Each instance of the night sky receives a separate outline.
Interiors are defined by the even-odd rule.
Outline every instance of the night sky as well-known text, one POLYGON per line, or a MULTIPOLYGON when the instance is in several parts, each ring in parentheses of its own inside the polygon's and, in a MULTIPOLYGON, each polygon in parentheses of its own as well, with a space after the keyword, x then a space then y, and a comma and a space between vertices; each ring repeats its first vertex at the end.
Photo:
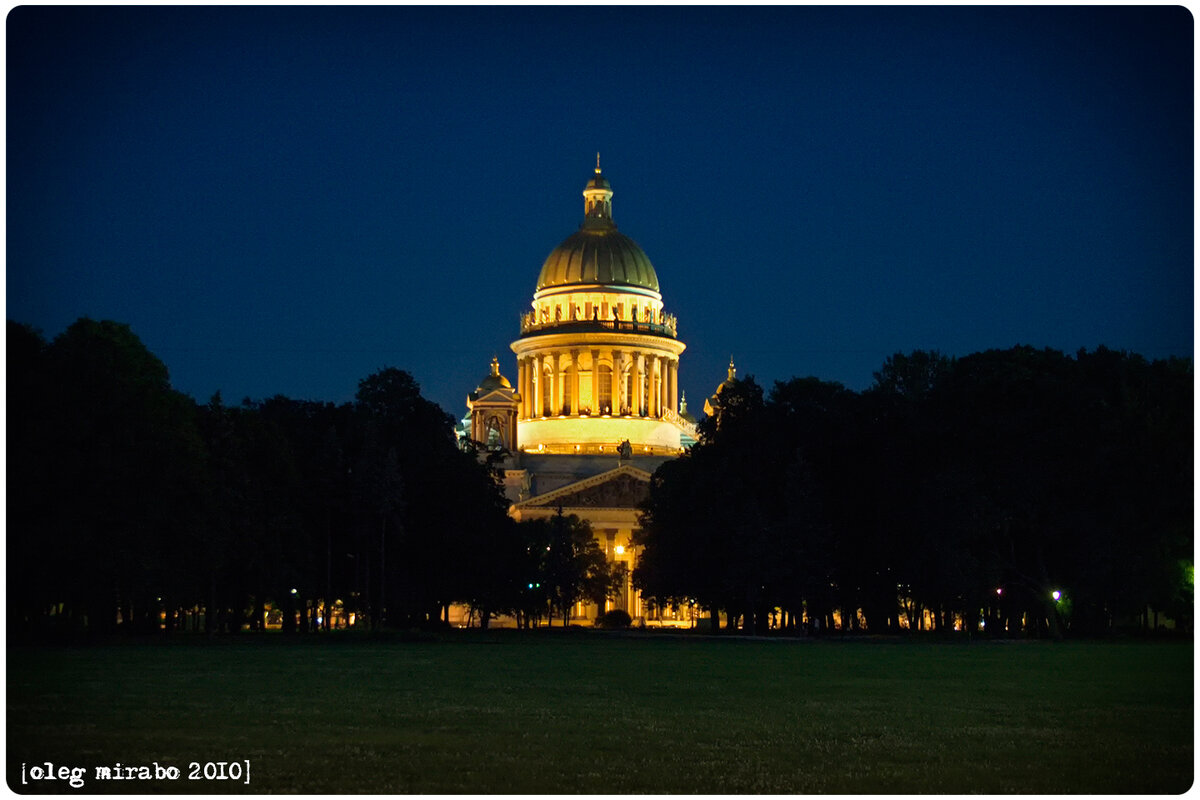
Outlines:
POLYGON ((281 394, 298 399, 350 401, 360 379, 387 365, 412 372, 427 396, 458 417, 494 354, 515 381, 514 340, 544 258, 583 218, 582 192, 598 152, 613 187, 614 220, 648 253, 684 343, 680 382, 694 413, 724 376, 729 357, 763 384, 809 374, 863 390, 889 353, 922 348, 955 355, 1022 344, 1073 351, 1104 345, 1157 357, 1193 354, 1193 18, 1182 8, 636 8, 19 8, 7 17, 7 316, 55 336, 79 316, 125 321, 169 367, 173 386, 204 402, 218 389, 229 404, 281 394))

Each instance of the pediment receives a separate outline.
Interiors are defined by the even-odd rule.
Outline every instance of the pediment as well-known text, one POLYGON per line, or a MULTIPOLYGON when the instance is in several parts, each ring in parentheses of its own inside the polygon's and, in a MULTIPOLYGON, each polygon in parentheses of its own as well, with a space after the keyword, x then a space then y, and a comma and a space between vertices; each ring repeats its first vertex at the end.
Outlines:
POLYGON ((559 488, 516 504, 521 508, 546 507, 561 507, 565 509, 638 509, 648 496, 651 474, 631 466, 625 465, 559 488))
POLYGON ((471 396, 472 405, 484 404, 509 405, 520 402, 520 394, 511 389, 503 388, 497 388, 477 397, 471 396))

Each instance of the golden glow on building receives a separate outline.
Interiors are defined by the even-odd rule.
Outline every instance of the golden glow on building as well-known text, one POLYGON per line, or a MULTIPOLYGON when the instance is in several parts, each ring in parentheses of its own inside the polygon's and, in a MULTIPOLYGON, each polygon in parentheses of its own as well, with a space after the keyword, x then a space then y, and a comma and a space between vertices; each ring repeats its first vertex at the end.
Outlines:
POLYGON ((554 249, 544 262, 532 302, 533 310, 520 316, 520 338, 510 345, 518 360, 517 392, 522 396, 517 411, 517 447, 545 453, 597 453, 626 441, 639 452, 663 455, 681 453, 681 432, 693 433, 678 413, 678 365, 685 346, 677 337, 677 318, 665 312, 656 274, 647 256, 631 239, 620 233, 612 220, 611 187, 598 168, 584 190, 585 216, 579 230, 554 249))
MULTIPOLYGON (((530 309, 519 316, 519 338, 510 345, 518 365, 513 383, 500 374, 497 360, 468 399, 467 437, 477 446, 503 452, 503 481, 513 519, 547 519, 560 512, 587 520, 608 561, 620 569, 625 579, 619 591, 600 608, 577 605, 575 616, 589 620, 607 610, 622 609, 637 619, 692 620, 695 610, 647 608, 630 580, 639 555, 633 541, 653 470, 696 438, 695 426, 681 414, 678 369, 684 343, 678 339, 678 320, 665 309, 656 271, 641 247, 618 229, 612 217, 612 187, 598 165, 584 188, 584 218, 578 229, 551 251, 538 274, 530 309)), ((450 612, 453 624, 470 624, 470 610, 459 606, 450 612)))

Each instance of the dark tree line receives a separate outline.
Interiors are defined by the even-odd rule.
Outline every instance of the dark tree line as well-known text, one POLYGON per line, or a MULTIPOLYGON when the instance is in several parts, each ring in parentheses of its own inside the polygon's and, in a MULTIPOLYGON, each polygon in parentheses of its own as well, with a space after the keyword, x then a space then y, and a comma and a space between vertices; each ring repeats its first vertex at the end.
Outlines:
MULTIPOLYGON (((776 383, 767 397, 752 378, 731 382, 720 396, 720 412, 701 423, 702 442, 654 474, 634 583, 656 602, 696 602, 747 628, 819 626, 882 631, 923 628, 1058 635, 1065 631, 1106 631, 1131 622, 1152 626, 1157 613, 1192 624, 1192 378, 1190 361, 1154 361, 1103 349, 1074 356, 1016 347, 952 360, 921 352, 891 357, 861 394, 812 378, 776 383)), ((219 395, 201 405, 170 387, 167 369, 124 324, 81 319, 50 342, 24 324, 8 323, 8 631, 260 630, 271 620, 286 630, 311 631, 347 624, 431 627, 442 621, 451 602, 468 604, 481 625, 503 612, 527 624, 566 614, 577 601, 600 602, 619 586, 585 522, 569 515, 516 524, 488 459, 456 446, 452 417, 425 399, 409 374, 389 367, 362 380, 354 402, 338 405, 278 397, 228 406, 219 395)))
POLYGON ((457 446, 452 417, 421 396, 417 383, 402 370, 386 368, 361 381, 354 402, 339 405, 281 397, 228 406, 219 395, 202 405, 171 388, 167 369, 125 324, 82 319, 49 342, 29 326, 8 322, 8 607, 10 632, 204 630, 212 633, 262 629, 272 620, 285 630, 315 631, 349 623, 397 627, 432 626, 443 622, 450 603, 468 603, 481 623, 503 612, 533 623, 603 585, 607 570, 596 571, 593 552, 572 544, 586 524, 570 516, 547 523, 514 523, 494 470, 485 458, 457 446))
POLYGON ((725 614, 730 626, 828 629, 836 620, 845 630, 961 629, 998 635, 1061 635, 1067 630, 1093 634, 1128 625, 1153 626, 1159 612, 1190 628, 1192 616, 1192 374, 1190 360, 1153 361, 1103 348, 1071 357, 1052 350, 1019 347, 950 359, 929 352, 888 358, 871 388, 859 393, 813 378, 777 382, 767 397, 752 378, 730 383, 719 396, 719 412, 701 423, 701 442, 680 459, 663 465, 654 476, 640 540, 644 552, 633 578, 644 594, 661 603, 694 602, 725 614))

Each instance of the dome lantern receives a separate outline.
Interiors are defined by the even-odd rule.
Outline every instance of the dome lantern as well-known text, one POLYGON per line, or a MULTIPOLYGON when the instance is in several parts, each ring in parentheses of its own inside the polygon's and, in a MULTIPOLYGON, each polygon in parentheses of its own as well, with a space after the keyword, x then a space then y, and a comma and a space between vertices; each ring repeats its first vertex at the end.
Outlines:
POLYGON ((583 195, 585 199, 585 225, 598 223, 602 226, 606 224, 615 228, 612 218, 611 198, 613 194, 610 183, 602 176, 600 164, 600 155, 598 152, 594 177, 588 182, 583 191, 583 195))

